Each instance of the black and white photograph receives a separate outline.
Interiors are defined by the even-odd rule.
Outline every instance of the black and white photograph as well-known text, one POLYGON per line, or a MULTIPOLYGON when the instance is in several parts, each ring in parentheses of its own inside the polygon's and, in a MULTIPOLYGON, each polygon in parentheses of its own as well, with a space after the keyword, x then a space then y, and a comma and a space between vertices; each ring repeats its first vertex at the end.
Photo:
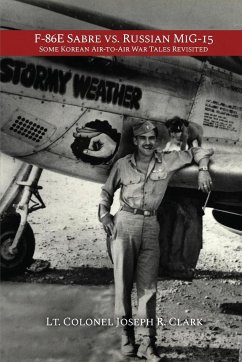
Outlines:
MULTIPOLYGON (((1 224, 0 263, 1 277, 0 290, 0 358, 2 362, 179 362, 242 362, 242 55, 169 55, 169 44, 162 44, 162 55, 134 55, 130 56, 70 54, 47 56, 43 47, 39 56, 0 55, 0 210, 1 224)), ((198 30, 242 30, 242 2, 238 0, 149 0, 0 0, 0 31, 33 30, 79 31, 106 30, 153 30, 192 31, 194 40, 198 30)), ((211 41, 212 36, 205 34, 203 39, 211 41)), ((89 46, 83 39, 82 47, 89 46)))

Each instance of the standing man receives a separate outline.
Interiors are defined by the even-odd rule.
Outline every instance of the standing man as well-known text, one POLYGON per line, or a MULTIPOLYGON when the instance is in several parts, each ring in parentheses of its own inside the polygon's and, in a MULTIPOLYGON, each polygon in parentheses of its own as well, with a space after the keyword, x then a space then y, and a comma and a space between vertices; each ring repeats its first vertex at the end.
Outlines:
POLYGON ((99 208, 99 218, 106 232, 111 238, 111 250, 114 267, 115 293, 115 315, 128 322, 123 328, 122 339, 122 352, 126 357, 135 355, 135 343, 133 326, 128 321, 132 319, 131 295, 134 279, 136 280, 138 303, 138 316, 140 323, 138 333, 141 338, 141 343, 137 353, 137 357, 145 357, 149 361, 156 362, 161 361, 155 348, 156 324, 156 296, 157 278, 159 263, 159 225, 156 214, 164 195, 171 177, 175 171, 190 163, 194 160, 199 164, 199 187, 205 192, 209 191, 212 183, 207 166, 213 151, 199 148, 193 148, 187 151, 175 151, 168 154, 156 154, 157 129, 149 120, 133 125, 133 140, 136 150, 134 154, 130 154, 118 160, 115 164, 102 190, 99 208), (114 217, 109 213, 115 191, 121 187, 120 200, 121 207, 114 217))

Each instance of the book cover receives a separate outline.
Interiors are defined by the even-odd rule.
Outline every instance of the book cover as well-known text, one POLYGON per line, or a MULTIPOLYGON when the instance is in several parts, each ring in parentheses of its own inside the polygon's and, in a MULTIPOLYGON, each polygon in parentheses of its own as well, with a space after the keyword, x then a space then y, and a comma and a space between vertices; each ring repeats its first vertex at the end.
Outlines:
MULTIPOLYGON (((242 183, 241 153, 242 131, 242 65, 241 54, 242 5, 240 1, 207 0, 202 2, 189 0, 116 1, 74 0, 69 1, 39 0, 9 1, 1 0, 1 139, 1 199, 0 203, 1 225, 1 360, 5 362, 24 361, 93 361, 139 361, 138 357, 127 358, 122 355, 120 336, 124 321, 114 317, 114 287, 113 266, 107 244, 106 235, 97 217, 101 188, 116 161, 133 151, 132 126, 140 121, 151 121, 158 129, 157 151, 161 153, 177 152, 184 146, 174 138, 166 122, 176 116, 198 126, 198 133, 192 140, 192 146, 215 150, 209 166, 214 187, 208 195, 197 190, 197 166, 185 167, 173 176, 158 216, 160 223, 160 269, 158 278, 156 315, 158 352, 163 361, 197 361, 238 362, 242 335, 241 243, 242 183)), ((132 294, 133 320, 136 332, 140 322, 137 316, 137 292, 135 282, 132 294)), ((113 215, 119 208, 119 195, 116 195, 112 208, 113 215)), ((185 149, 192 147, 186 139, 185 149)))

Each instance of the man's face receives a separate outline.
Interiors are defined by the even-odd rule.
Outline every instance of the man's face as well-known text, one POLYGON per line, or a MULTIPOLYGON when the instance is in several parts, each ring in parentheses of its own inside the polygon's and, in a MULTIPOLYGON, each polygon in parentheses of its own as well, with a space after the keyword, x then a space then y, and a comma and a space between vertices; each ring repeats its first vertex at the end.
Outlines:
POLYGON ((150 156, 153 154, 155 147, 157 138, 154 130, 151 131, 138 136, 134 137, 134 143, 137 147, 137 151, 142 155, 146 156, 150 156))

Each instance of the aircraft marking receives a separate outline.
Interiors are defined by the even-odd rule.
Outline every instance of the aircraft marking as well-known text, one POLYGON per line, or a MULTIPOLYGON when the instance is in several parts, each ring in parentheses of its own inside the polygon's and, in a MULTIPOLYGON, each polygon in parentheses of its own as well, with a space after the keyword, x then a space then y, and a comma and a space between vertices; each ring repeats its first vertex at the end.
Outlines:
POLYGON ((31 63, 27 63, 21 60, 14 60, 10 58, 3 58, 0 62, 0 81, 3 83, 7 83, 11 82, 15 85, 20 84, 26 88, 32 88, 46 92, 47 91, 64 95, 67 90, 67 84, 72 78, 73 93, 73 97, 78 98, 96 101, 100 101, 103 103, 121 106, 125 108, 134 109, 138 110, 140 107, 140 101, 142 97, 142 92, 141 88, 127 84, 107 80, 82 74, 73 73, 69 71, 65 71, 31 63))

